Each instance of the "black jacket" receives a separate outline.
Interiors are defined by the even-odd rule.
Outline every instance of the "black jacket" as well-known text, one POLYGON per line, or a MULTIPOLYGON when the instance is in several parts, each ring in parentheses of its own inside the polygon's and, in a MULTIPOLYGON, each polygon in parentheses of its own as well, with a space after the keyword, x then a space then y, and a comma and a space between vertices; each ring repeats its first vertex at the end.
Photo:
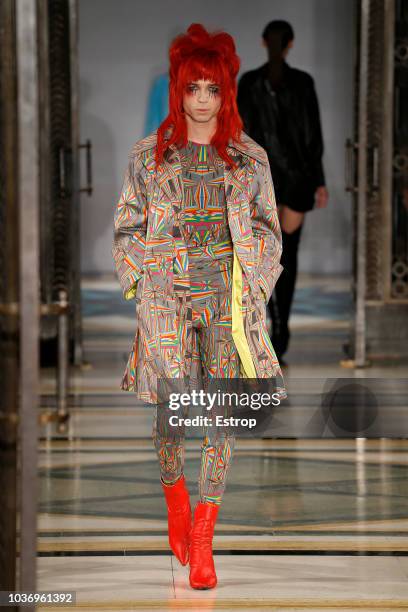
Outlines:
POLYGON ((255 70, 244 73, 239 80, 238 89, 238 108, 244 124, 244 131, 266 150, 268 155, 278 203, 286 204, 296 210, 307 211, 314 207, 314 194, 317 187, 326 184, 322 164, 323 144, 321 131, 319 107, 312 77, 305 72, 291 67, 284 61, 282 79, 274 91, 268 78, 268 63, 255 70))

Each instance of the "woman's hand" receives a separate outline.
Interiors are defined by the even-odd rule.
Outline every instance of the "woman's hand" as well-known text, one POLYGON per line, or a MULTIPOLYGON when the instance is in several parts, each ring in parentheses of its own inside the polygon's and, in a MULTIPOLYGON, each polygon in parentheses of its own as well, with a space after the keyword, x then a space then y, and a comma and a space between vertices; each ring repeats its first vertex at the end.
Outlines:
POLYGON ((322 186, 318 187, 315 193, 315 208, 323 208, 327 207, 328 201, 329 196, 327 188, 325 186, 322 186))

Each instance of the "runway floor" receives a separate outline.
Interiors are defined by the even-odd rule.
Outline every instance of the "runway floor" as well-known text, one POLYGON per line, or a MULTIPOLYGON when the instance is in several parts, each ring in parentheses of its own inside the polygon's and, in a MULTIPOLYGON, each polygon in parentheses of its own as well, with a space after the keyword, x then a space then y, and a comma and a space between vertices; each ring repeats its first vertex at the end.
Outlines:
MULTIPOLYGON (((348 341, 351 300, 347 279, 302 276, 298 285, 292 321, 292 341, 284 376, 297 389, 292 406, 293 422, 267 428, 262 437, 246 436, 236 441, 234 458, 215 531, 214 546, 218 585, 213 591, 195 591, 189 587, 187 568, 180 565, 168 548, 166 509, 159 481, 158 465, 151 438, 151 409, 118 388, 134 333, 133 303, 125 303, 113 278, 83 279, 84 329, 84 365, 72 372, 68 430, 59 434, 52 422, 42 427, 39 453, 40 500, 38 522, 38 590, 76 591, 76 610, 293 610, 408 610, 408 441, 404 439, 336 438, 324 429, 317 438, 285 437, 284 432, 302 430, 302 421, 312 409, 308 393, 299 393, 299 381, 337 380, 345 377, 361 381, 387 378, 391 383, 386 395, 393 410, 406 410, 406 398, 392 380, 407 380, 407 364, 380 364, 357 370, 342 367, 342 345, 348 341)), ((199 438, 188 438, 186 446, 186 476, 194 502, 198 499, 199 438)), ((51 414, 56 410, 55 371, 43 368, 41 415, 51 414)))

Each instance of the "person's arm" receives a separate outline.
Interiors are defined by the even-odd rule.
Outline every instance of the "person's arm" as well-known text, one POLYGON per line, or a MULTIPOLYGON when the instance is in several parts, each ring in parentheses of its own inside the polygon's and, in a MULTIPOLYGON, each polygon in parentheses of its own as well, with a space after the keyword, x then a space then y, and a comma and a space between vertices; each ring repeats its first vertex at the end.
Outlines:
POLYGON ((323 151, 324 148, 321 125, 319 105, 313 80, 310 76, 310 81, 306 91, 306 145, 309 157, 311 170, 313 174, 314 181, 317 188, 325 185, 325 179, 322 161, 323 151))
POLYGON ((254 112, 251 96, 251 90, 248 78, 246 74, 243 74, 240 78, 238 83, 237 102, 238 110, 244 124, 244 131, 251 136, 253 132, 254 112))
POLYGON ((142 165, 140 159, 131 156, 124 177, 120 197, 115 209, 114 218, 114 237, 112 249, 112 254, 115 264, 117 276, 122 288, 125 299, 130 299, 134 297, 137 283, 143 274, 142 268, 146 243, 147 223, 147 201, 145 184, 141 173, 142 165))
POLYGON ((251 204, 250 202, 252 231, 256 244, 256 250, 258 257, 258 282, 264 294, 265 302, 269 301, 276 283, 284 267, 280 263, 282 252, 282 234, 278 214, 272 177, 269 163, 264 164, 256 160, 254 175, 251 184, 251 204))
POLYGON ((144 130, 144 136, 150 135, 160 124, 160 94, 157 82, 156 80, 153 84, 149 93, 147 105, 146 116, 144 130))
POLYGON ((169 109, 168 106, 168 99, 169 79, 167 74, 162 74, 157 77, 153 83, 148 97, 146 117, 144 131, 144 136, 148 136, 159 127, 163 120, 167 117, 169 109))

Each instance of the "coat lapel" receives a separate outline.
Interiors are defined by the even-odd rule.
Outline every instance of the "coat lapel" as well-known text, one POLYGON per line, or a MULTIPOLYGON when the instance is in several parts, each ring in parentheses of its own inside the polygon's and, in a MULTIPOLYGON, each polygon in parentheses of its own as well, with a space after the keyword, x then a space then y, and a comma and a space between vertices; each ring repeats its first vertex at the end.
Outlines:
POLYGON ((159 165, 156 172, 156 180, 160 188, 166 196, 166 200, 172 203, 180 203, 183 198, 182 186, 181 165, 179 153, 174 147, 171 147, 165 151, 164 163, 159 165))
MULTIPOLYGON (((253 282, 250 278, 249 271, 254 260, 254 249, 252 232, 250 224, 249 210, 244 210, 246 184, 244 180, 245 174, 245 167, 249 160, 244 156, 240 165, 232 171, 230 166, 224 161, 224 180, 228 219, 232 239, 234 246, 231 302, 232 306, 232 327, 231 331, 234 342, 240 356, 242 366, 241 372, 244 377, 256 378, 257 374, 246 335, 243 311, 243 279, 242 270, 244 269, 248 279, 250 287, 253 288, 253 282)), ((236 152, 229 150, 230 154, 236 152)))
MULTIPOLYGON (((254 242, 251 225, 249 204, 246 195, 245 167, 248 162, 248 158, 244 156, 241 164, 234 170, 224 161, 224 178, 228 217, 232 240, 234 244, 237 256, 245 273, 252 291, 256 296, 259 292, 259 288, 254 276, 255 256, 255 251, 254 242)), ((236 152, 232 150, 228 152, 236 152)))

